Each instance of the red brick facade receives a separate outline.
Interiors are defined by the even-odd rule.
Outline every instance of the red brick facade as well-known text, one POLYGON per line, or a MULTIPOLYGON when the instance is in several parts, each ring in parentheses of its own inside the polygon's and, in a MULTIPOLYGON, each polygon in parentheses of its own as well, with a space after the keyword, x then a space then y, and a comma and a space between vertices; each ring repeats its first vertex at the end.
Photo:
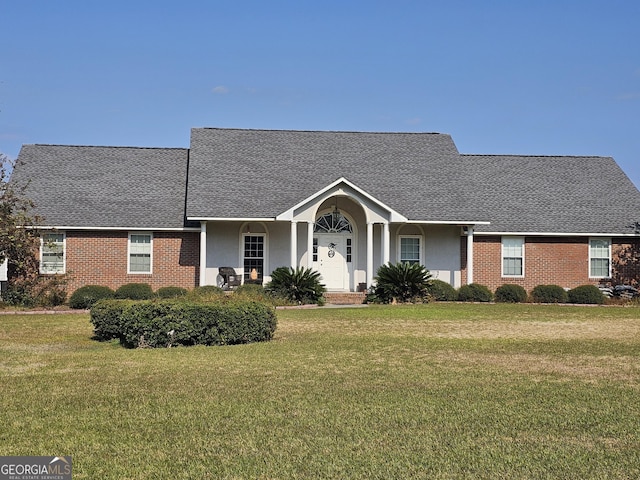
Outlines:
POLYGON ((128 232, 66 231, 66 270, 69 281, 68 286, 69 294, 84 285, 93 284, 107 286, 113 289, 127 283, 148 283, 155 290, 164 286, 177 286, 190 289, 198 285, 199 275, 199 234, 194 232, 153 232, 153 261, 151 274, 128 274, 128 232))
MULTIPOLYGON (((605 283, 637 285, 640 280, 640 239, 612 238, 612 268, 613 274, 611 279, 589 278, 589 237, 525 237, 524 277, 502 277, 502 245, 500 236, 474 236, 474 266, 473 281, 486 286, 493 291, 502 284, 517 284, 529 291, 539 284, 555 284, 567 288, 573 288, 580 285, 605 283)), ((467 282, 466 236, 461 241, 462 275, 463 284, 467 282)))

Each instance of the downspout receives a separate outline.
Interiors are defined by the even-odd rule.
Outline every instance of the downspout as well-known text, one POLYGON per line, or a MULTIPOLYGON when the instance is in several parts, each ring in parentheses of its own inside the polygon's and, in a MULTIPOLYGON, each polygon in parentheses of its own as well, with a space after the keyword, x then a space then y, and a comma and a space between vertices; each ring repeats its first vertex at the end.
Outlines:
POLYGON ((467 284, 473 283, 473 274, 474 276, 473 268, 474 260, 473 251, 474 229, 472 225, 467 228, 467 284))
POLYGON ((207 221, 201 221, 200 244, 200 272, 199 285, 203 287, 206 283, 206 269, 207 247, 207 221))

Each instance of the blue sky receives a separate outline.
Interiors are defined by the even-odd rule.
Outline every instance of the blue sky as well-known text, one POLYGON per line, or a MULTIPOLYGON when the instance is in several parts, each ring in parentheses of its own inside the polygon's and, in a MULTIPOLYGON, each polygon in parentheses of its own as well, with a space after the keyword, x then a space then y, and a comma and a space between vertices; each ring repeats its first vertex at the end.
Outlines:
POLYGON ((613 156, 638 187, 640 183, 640 2, 636 0, 513 0, 455 1, 402 0, 374 1, 325 0, 215 1, 113 0, 101 2, 82 0, 18 0, 1 2, 0 11, 0 151, 15 159, 23 143, 189 147, 190 127, 264 128, 269 129, 431 132, 450 133, 462 153, 613 156))

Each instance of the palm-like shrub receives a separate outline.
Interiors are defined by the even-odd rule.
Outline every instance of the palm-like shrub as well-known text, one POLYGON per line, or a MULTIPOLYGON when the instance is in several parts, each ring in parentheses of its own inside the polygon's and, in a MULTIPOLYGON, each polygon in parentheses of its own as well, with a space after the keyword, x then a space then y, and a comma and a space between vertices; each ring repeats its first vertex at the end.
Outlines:
POLYGON ((321 302, 326 287, 321 283, 321 278, 320 273, 309 268, 299 267, 295 269, 291 267, 277 267, 271 274, 271 281, 265 286, 265 290, 275 296, 281 297, 298 304, 311 304, 321 302))
POLYGON ((376 284, 374 292, 376 300, 383 303, 427 301, 429 296, 429 287, 431 283, 431 275, 425 267, 416 263, 412 264, 405 262, 400 262, 395 264, 390 263, 380 266, 375 277, 376 284))

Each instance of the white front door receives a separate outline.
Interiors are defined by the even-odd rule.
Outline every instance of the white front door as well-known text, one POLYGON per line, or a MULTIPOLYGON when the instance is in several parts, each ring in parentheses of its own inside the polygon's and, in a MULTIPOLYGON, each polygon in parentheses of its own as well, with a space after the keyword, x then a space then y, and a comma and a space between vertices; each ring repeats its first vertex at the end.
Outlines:
POLYGON ((315 269, 321 274, 323 283, 327 290, 349 290, 349 271, 347 263, 347 242, 349 237, 345 235, 333 234, 316 234, 318 248, 317 251, 317 262, 314 262, 315 269))

